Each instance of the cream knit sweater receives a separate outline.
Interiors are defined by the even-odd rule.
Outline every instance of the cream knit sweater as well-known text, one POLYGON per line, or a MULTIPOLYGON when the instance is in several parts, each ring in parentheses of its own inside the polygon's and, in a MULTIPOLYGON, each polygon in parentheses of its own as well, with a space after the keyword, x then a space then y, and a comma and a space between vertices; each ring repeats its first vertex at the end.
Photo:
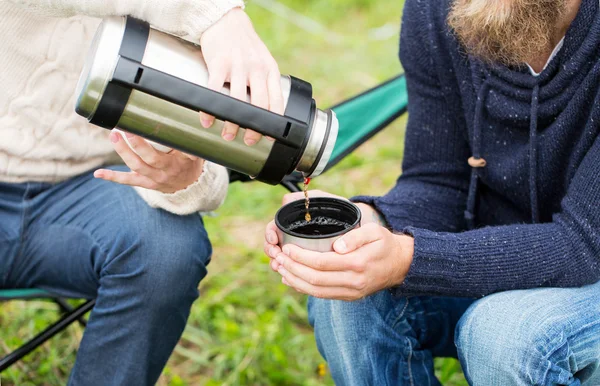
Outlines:
MULTIPOLYGON (((57 182, 108 163, 120 161, 108 139, 109 131, 89 124, 74 112, 75 88, 89 45, 101 18, 110 15, 130 15, 148 21, 153 27, 198 42, 203 31, 234 7, 243 6, 243 0, 0 0, 0 119, 0 181, 15 183, 29 181, 57 182)), ((226 194, 228 183, 227 172, 223 167, 207 162, 200 179, 184 190, 169 195, 136 187, 137 192, 151 205, 179 214, 213 210, 221 204, 226 194)))

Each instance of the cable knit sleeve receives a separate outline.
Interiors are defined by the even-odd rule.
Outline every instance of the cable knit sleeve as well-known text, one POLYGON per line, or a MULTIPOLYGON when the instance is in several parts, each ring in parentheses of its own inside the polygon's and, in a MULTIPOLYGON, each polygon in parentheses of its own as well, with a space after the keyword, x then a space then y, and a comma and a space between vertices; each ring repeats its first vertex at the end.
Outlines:
POLYGON ((152 190, 136 187, 134 188, 140 195, 151 207, 160 208, 178 215, 185 215, 197 212, 208 212, 217 209, 224 201, 227 193, 229 181, 227 170, 223 167, 207 161, 205 162, 203 171, 200 177, 196 182, 184 189, 171 194, 167 194, 152 190))
POLYGON ((400 58, 405 71, 409 98, 408 113, 408 121, 406 130, 402 173, 395 187, 383 197, 356 196, 352 201, 363 202, 373 206, 381 213, 392 228, 399 231, 408 226, 412 226, 438 231, 457 232, 466 229, 464 215, 470 171, 467 161, 470 155, 464 120, 454 114, 460 101, 447 98, 445 88, 450 86, 441 84, 436 68, 437 64, 432 47, 439 47, 440 43, 427 33, 425 26, 429 23, 429 4, 425 2, 408 0, 405 6, 401 33, 400 50, 400 58))
POLYGON ((544 287, 579 287, 598 282, 600 278, 600 210, 598 206, 600 199, 600 184, 596 183, 600 170, 600 138, 599 136, 578 169, 561 204, 560 212, 554 214, 551 223, 514 225, 489 227, 461 233, 445 233, 410 227, 404 231, 414 236, 415 243, 413 263, 405 282, 395 290, 398 294, 407 295, 421 294, 451 296, 482 296, 500 291, 544 287))
POLYGON ((100 18, 110 16, 125 16, 129 15, 146 21, 156 28, 177 36, 185 37, 191 40, 197 40, 204 31, 232 8, 245 6, 243 0, 96 0, 92 1, 88 0, 4 0, 20 6, 28 8, 42 15, 60 17, 68 17, 78 15, 83 15, 100 18))

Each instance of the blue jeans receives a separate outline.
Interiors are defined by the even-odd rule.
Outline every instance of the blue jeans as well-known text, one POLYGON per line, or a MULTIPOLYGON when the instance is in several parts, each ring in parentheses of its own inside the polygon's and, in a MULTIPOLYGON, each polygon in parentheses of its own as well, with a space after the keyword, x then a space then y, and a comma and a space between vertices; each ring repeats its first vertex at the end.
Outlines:
POLYGON ((96 179, 88 173, 55 185, 43 183, 0 184, 0 288, 39 288, 67 297, 97 298, 90 316, 69 381, 69 385, 152 385, 156 383, 164 366, 183 332, 192 304, 198 296, 198 284, 205 275, 212 250, 200 215, 178 216, 148 206, 132 188, 96 179))
POLYGON ((385 290, 355 303, 309 298, 309 318, 314 328, 319 350, 327 361, 337 385, 407 385, 414 386, 441 385, 434 375, 433 357, 458 357, 470 385, 480 386, 585 385, 593 386, 600 385, 600 283, 580 288, 568 289, 553 288, 512 291, 495 294, 476 301, 465 299, 426 297, 396 298, 385 290))

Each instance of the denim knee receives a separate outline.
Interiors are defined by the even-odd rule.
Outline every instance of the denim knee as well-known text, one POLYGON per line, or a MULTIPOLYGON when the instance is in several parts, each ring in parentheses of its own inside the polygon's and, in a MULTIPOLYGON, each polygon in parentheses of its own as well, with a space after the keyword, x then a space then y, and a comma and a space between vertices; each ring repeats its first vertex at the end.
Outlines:
POLYGON ((136 294, 147 306, 156 308, 177 306, 179 304, 191 304, 198 296, 197 288, 200 281, 207 273, 206 265, 209 263, 212 251, 211 245, 200 215, 177 216, 161 210, 144 206, 138 212, 138 216, 119 224, 114 242, 103 268, 104 275, 124 275, 132 278, 128 281, 120 282, 120 285, 130 285, 130 291, 136 294))
POLYGON ((360 312, 360 304, 357 302, 350 302, 340 301, 310 297, 308 303, 308 311, 309 321, 315 331, 315 338, 319 349, 323 356, 327 358, 327 352, 336 352, 353 356, 352 352, 357 350, 359 345, 354 340, 360 335, 353 330, 357 329, 361 318, 356 317, 360 312))
POLYGON ((212 253, 212 249, 208 236, 198 215, 196 219, 181 218, 172 220, 169 226, 171 231, 150 242, 150 249, 154 250, 153 264, 147 266, 147 275, 152 284, 154 295, 151 301, 156 304, 187 303, 193 296, 193 300, 198 297, 198 286, 200 282, 207 274, 207 267, 212 253))
POLYGON ((313 325, 319 351, 328 363, 333 378, 337 385, 352 386, 356 385, 421 384, 436 384, 433 375, 431 355, 417 348, 418 343, 411 325, 408 321, 408 299, 393 298, 389 291, 381 291, 366 298, 351 302, 313 298, 309 298, 309 321, 313 325))
POLYGON ((335 383, 339 385, 350 386, 373 383, 370 366, 379 356, 386 355, 383 353, 376 353, 372 346, 377 346, 369 334, 379 328, 373 321, 372 314, 373 310, 368 307, 369 298, 353 302, 322 299, 310 297, 308 306, 310 323, 314 327, 315 337, 319 351, 328 364, 335 383))
POLYGON ((524 291, 511 291, 492 295, 477 301, 470 307, 460 320, 455 330, 455 342, 465 375, 470 384, 476 386, 535 385, 570 384, 573 380, 569 363, 572 359, 564 329, 568 327, 556 320, 552 311, 533 306, 536 302, 535 298, 526 295, 524 291))
POLYGON ((386 324, 388 328, 392 329, 393 321, 388 320, 389 325, 379 320, 393 314, 398 318, 404 317, 394 312, 393 308, 405 309, 406 301, 393 305, 387 299, 391 297, 385 290, 379 293, 353 302, 315 298, 311 297, 308 304, 309 320, 315 331, 315 336, 320 351, 326 357, 327 352, 335 353, 342 356, 355 357, 363 356, 365 352, 364 348, 366 343, 364 339, 372 333, 376 324, 386 324))

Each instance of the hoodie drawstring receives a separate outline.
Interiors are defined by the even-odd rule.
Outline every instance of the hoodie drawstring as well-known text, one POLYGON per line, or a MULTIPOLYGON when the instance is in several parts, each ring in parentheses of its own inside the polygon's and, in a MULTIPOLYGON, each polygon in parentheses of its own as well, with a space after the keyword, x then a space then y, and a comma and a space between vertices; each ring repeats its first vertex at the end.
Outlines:
POLYGON ((537 132, 538 118, 539 96, 539 85, 535 85, 532 94, 530 119, 529 146, 529 178, 530 194, 531 218, 533 223, 539 223, 539 218, 538 196, 537 187, 537 132))
MULTIPOLYGON (((476 105, 473 129, 473 153, 468 162, 472 169, 468 191, 467 206, 464 215, 468 229, 474 229, 475 225, 476 200, 477 196, 479 179, 479 169, 485 167, 487 163, 485 159, 481 157, 482 134, 481 129, 483 112, 486 96, 490 87, 487 77, 479 89, 476 105)), ((540 87, 536 84, 532 93, 530 115, 529 146, 529 179, 531 214, 531 219, 532 223, 539 223, 539 217, 537 175, 537 131, 538 121, 539 93, 540 87)))
POLYGON ((464 216, 468 229, 474 229, 475 225, 475 219, 476 201, 479 176, 478 169, 486 166, 486 162, 485 159, 481 158, 481 145, 482 141, 481 136, 481 123, 486 96, 489 88, 488 80, 486 79, 480 88, 478 93, 473 128, 473 155, 469 158, 468 162, 472 169, 470 182, 468 191, 467 206, 464 216))

